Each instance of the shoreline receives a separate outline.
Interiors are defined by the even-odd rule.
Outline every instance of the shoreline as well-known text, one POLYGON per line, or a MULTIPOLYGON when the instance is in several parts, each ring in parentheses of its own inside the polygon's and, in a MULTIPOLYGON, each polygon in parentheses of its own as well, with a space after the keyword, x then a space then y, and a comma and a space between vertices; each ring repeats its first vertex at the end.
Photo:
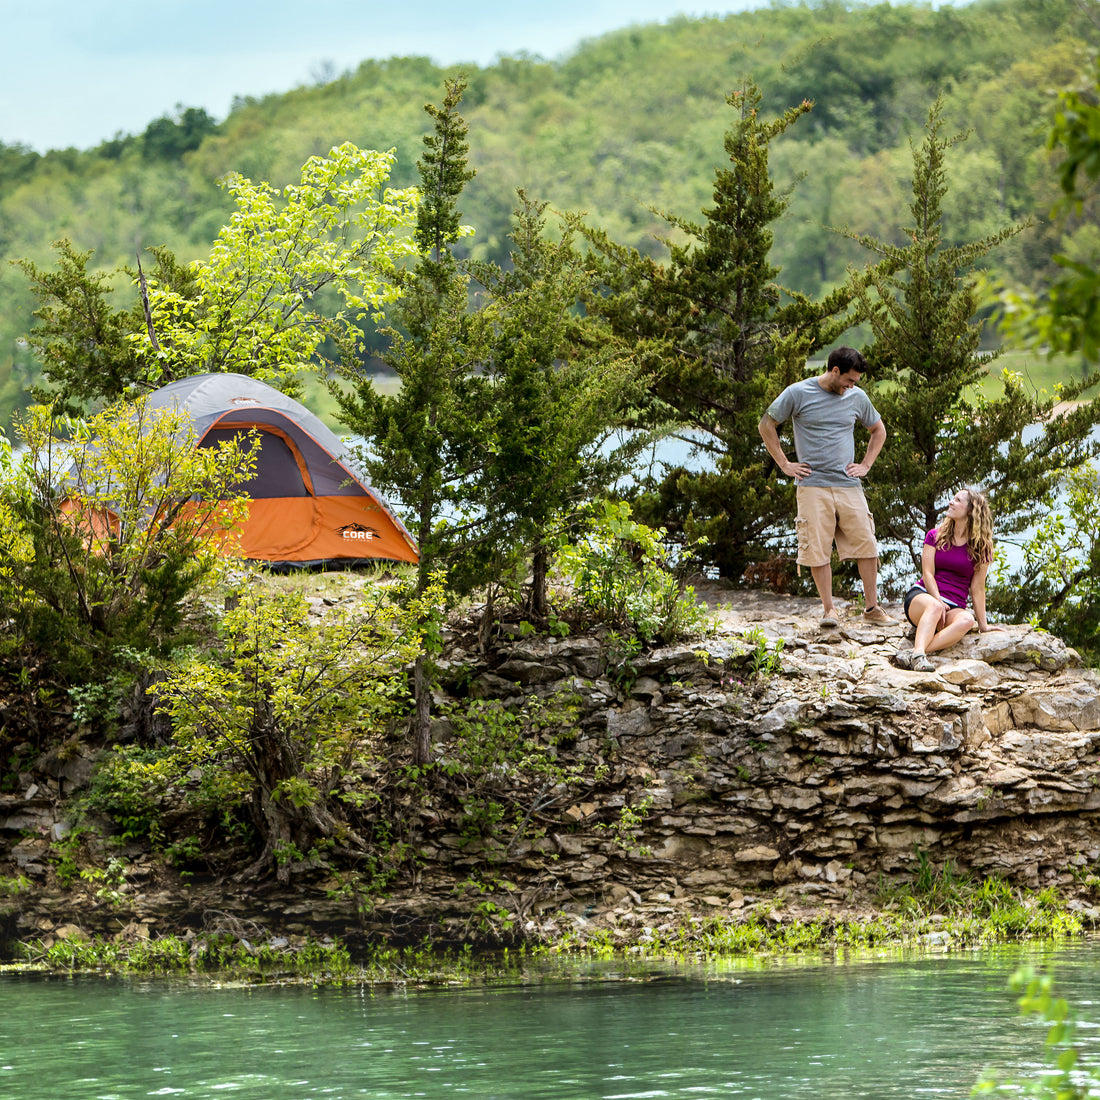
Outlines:
POLYGON ((606 934, 550 943, 499 940, 471 948, 469 943, 439 946, 374 947, 358 957, 340 941, 329 938, 293 944, 282 937, 228 943, 224 937, 169 936, 126 943, 76 934, 45 949, 40 942, 19 945, 23 958, 0 964, 0 974, 119 976, 229 985, 359 984, 373 988, 422 988, 489 985, 526 985, 585 980, 580 972, 597 965, 615 967, 599 981, 634 981, 633 970, 672 965, 695 967, 732 964, 809 965, 848 963, 862 958, 919 957, 1018 944, 1100 942, 1100 912, 1091 915, 1045 906, 1035 895, 1024 894, 1012 905, 979 915, 972 909, 948 915, 936 912, 903 918, 882 908, 873 915, 785 920, 770 913, 778 898, 761 899, 760 909, 742 923, 690 916, 657 932, 648 927, 628 942, 613 943, 606 934))

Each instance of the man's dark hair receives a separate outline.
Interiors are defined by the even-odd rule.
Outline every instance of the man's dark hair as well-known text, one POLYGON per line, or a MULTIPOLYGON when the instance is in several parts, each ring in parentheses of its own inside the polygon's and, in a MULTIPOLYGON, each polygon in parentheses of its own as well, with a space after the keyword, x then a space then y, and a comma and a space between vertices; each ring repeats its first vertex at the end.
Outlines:
POLYGON ((861 353, 854 348, 847 346, 840 346, 832 351, 828 357, 827 364, 828 370, 837 367, 842 375, 854 370, 864 374, 867 370, 866 361, 861 353))

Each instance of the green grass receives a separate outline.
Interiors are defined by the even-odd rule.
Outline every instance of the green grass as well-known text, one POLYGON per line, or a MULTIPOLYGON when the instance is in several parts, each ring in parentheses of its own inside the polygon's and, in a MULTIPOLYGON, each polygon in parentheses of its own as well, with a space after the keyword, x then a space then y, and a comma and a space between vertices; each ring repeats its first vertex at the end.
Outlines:
MULTIPOLYGON (((741 920, 718 917, 701 919, 689 917, 643 941, 625 947, 631 959, 731 959, 740 957, 829 953, 841 950, 882 948, 897 949, 932 947, 943 949, 962 949, 1010 942, 1064 939, 1083 935, 1087 923, 1077 914, 1018 895, 983 913, 975 906, 945 914, 886 909, 869 918, 780 922, 771 914, 754 913, 741 920)), ((602 929, 592 933, 567 936, 545 950, 576 956, 609 959, 618 957, 624 950, 612 931, 602 929)))
MULTIPOLYGON (((321 379, 316 374, 310 373, 303 377, 302 403, 328 427, 339 435, 348 434, 349 429, 341 420, 337 402, 321 379)), ((384 394, 395 394, 399 388, 399 382, 394 375, 381 375, 374 378, 374 387, 384 394)))
MULTIPOLYGON (((986 397, 992 399, 1002 394, 1001 374, 1006 369, 1021 376, 1027 392, 1043 397, 1053 395, 1057 384, 1068 384, 1080 380, 1087 366, 1081 357, 1054 356, 1048 357, 1033 351, 1006 351, 992 363, 986 381, 977 389, 986 397)), ((340 419, 337 403, 322 381, 315 374, 305 376, 302 402, 329 427, 338 434, 347 434, 348 428, 340 419)), ((382 393, 395 394, 400 386, 398 379, 391 375, 379 375, 374 380, 374 385, 382 393)), ((1096 387, 1084 394, 1085 398, 1100 395, 1100 387, 1096 387)))
POLYGON ((207 976, 218 980, 251 983, 277 982, 456 985, 553 979, 555 964, 568 979, 572 964, 581 960, 613 961, 618 965, 659 961, 707 961, 829 955, 856 950, 956 950, 1011 942, 1065 940, 1083 935, 1093 926, 1080 911, 1072 911, 1052 888, 1036 892, 1013 886, 995 876, 980 879, 954 870, 951 864, 934 868, 922 854, 912 882, 883 888, 874 911, 857 918, 780 919, 783 899, 773 898, 741 914, 689 915, 639 936, 611 928, 565 931, 546 941, 474 952, 469 943, 449 949, 430 942, 399 948, 377 943, 356 960, 339 941, 247 941, 225 931, 184 938, 170 935, 128 944, 101 937, 79 937, 48 945, 36 940, 19 946, 22 965, 54 972, 99 972, 172 976, 207 976))
MULTIPOLYGON (((1044 397, 1053 395, 1058 384, 1064 385, 1077 382, 1082 378, 1087 368, 1081 357, 1054 356, 1048 357, 1032 351, 1006 351, 990 365, 988 377, 979 390, 988 398, 994 398, 1002 393, 1001 374, 1006 369, 1021 376, 1026 392, 1044 397)), ((1100 389, 1094 386, 1084 397, 1096 397, 1100 389)))

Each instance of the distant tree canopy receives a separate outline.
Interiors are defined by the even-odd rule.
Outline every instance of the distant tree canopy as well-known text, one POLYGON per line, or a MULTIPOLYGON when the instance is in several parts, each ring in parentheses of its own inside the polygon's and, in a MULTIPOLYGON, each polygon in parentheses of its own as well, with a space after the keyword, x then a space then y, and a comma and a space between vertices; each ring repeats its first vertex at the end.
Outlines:
POLYGON ((165 115, 149 124, 142 136, 141 147, 143 157, 148 160, 168 160, 179 159, 186 153, 197 149, 206 137, 216 132, 218 128, 217 121, 203 109, 178 105, 176 117, 165 115))
MULTIPOLYGON (((771 255, 792 289, 818 299, 845 281, 847 267, 866 261, 857 243, 831 234, 830 226, 881 237, 904 224, 910 163, 908 144, 938 93, 945 92, 944 126, 974 131, 957 167, 960 183, 945 200, 943 240, 949 245, 991 234, 1032 215, 1036 224, 989 259, 992 273, 1037 290, 1062 273, 1053 260, 1064 242, 1046 214, 1057 195, 1044 143, 1057 105, 1056 89, 1074 86, 1100 41, 1097 0, 982 0, 962 6, 778 2, 754 12, 633 27, 586 42, 572 55, 555 63, 531 56, 503 58, 488 68, 467 67, 466 115, 472 135, 471 163, 478 173, 464 195, 463 216, 478 232, 463 248, 506 267, 516 189, 559 210, 582 211, 615 240, 658 258, 666 253, 656 236, 668 230, 653 208, 691 219, 707 203, 727 121, 724 94, 749 75, 759 87, 769 118, 811 99, 815 110, 778 149, 771 165, 781 194, 800 178, 771 255)), ((33 296, 4 260, 49 261, 51 242, 65 236, 106 272, 131 262, 136 246, 166 246, 183 261, 205 255, 233 205, 215 181, 230 172, 280 185, 294 181, 307 158, 348 140, 361 148, 396 149, 392 185, 413 185, 424 127, 421 107, 456 70, 442 70, 425 57, 364 61, 354 72, 279 95, 241 98, 220 124, 193 106, 152 122, 140 136, 119 135, 93 149, 34 153, 17 146, 0 146, 0 424, 7 423, 32 371, 14 342, 30 330, 33 296)))
POLYGON ((0 187, 15 184, 30 177, 40 157, 38 153, 21 144, 6 144, 0 141, 0 187))

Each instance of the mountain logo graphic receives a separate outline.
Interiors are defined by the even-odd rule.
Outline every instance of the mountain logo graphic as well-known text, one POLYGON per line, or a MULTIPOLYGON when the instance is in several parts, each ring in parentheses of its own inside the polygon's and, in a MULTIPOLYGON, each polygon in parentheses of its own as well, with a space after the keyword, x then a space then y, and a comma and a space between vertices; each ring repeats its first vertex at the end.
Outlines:
POLYGON ((379 538, 379 534, 374 528, 358 523, 353 523, 345 526, 339 529, 339 534, 342 539, 368 541, 379 538))

